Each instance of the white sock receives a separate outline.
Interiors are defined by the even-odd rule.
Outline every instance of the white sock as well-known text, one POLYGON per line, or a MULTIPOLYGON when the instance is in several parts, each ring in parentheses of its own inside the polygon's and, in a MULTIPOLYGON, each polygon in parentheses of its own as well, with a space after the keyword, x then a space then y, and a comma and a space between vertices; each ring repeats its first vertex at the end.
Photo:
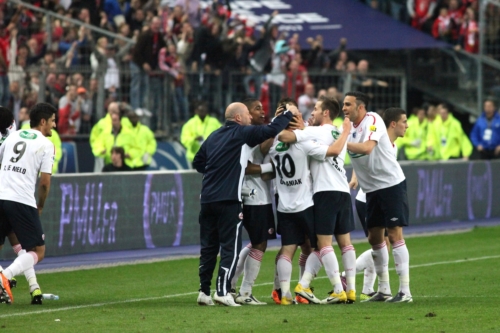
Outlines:
POLYGON ((236 285, 240 276, 244 269, 244 265, 247 257, 252 247, 252 246, 250 242, 248 245, 241 250, 238 261, 233 278, 231 281, 231 289, 236 289, 236 285))
POLYGON ((385 241, 383 243, 376 245, 372 246, 373 251, 372 252, 374 262, 375 270, 379 280, 378 283, 378 292, 386 294, 391 294, 391 290, 389 282, 389 276, 388 267, 389 257, 385 241))
POLYGON ((369 249, 362 253, 356 260, 356 272, 359 273, 365 270, 366 268, 370 267, 374 268, 374 264, 372 254, 372 249, 369 249))
POLYGON ((252 288, 260 270, 261 264, 262 259, 264 254, 262 251, 252 248, 249 253, 244 266, 244 274, 242 283, 240 289, 240 293, 243 295, 248 296, 252 294, 252 288))
POLYGON ((343 290, 342 284, 340 278, 339 269, 339 265, 332 246, 325 246, 320 251, 321 260, 325 269, 327 275, 334 289, 335 294, 341 293, 343 290))
POLYGON ((399 276, 400 284, 399 291, 411 296, 409 285, 410 280, 409 273, 409 252, 407 248, 404 240, 400 240, 393 244, 393 254, 395 265, 396 271, 399 276))
POLYGON ((38 261, 38 255, 34 252, 30 251, 21 255, 16 258, 12 264, 3 271, 3 273, 8 280, 12 279, 12 277, 19 275, 28 269, 33 267, 38 261))
POLYGON ((291 296, 290 289, 290 283, 292 271, 292 265, 291 260, 288 256, 284 255, 280 255, 277 264, 277 268, 279 276, 279 280, 282 296, 283 297, 287 296, 289 297, 291 296))
POLYGON ((280 256, 280 253, 278 252, 275 259, 275 269, 274 284, 273 289, 276 290, 280 288, 279 276, 277 266, 278 260, 280 256))
POLYGON ((299 262, 299 278, 298 280, 300 281, 302 277, 305 270, 305 267, 307 259, 309 255, 304 254, 301 252, 300 254, 298 264, 299 262))
MULTIPOLYGON (((24 274, 29 285, 30 289, 30 293, 37 289, 41 289, 37 282, 37 280, 34 268, 33 267, 24 271, 24 274)), ((26 253, 26 251, 22 249, 21 245, 19 244, 16 245, 12 247, 15 253, 19 256, 26 253)))
POLYGON ((322 266, 320 258, 320 253, 317 251, 315 251, 309 255, 307 260, 306 262, 304 274, 303 273, 301 280, 298 282, 305 288, 309 288, 311 282, 317 274, 322 266))
POLYGON ((348 291, 356 289, 355 283, 356 271, 356 257, 355 250, 352 244, 341 249, 342 253, 342 259, 345 273, 346 281, 346 290, 348 291))

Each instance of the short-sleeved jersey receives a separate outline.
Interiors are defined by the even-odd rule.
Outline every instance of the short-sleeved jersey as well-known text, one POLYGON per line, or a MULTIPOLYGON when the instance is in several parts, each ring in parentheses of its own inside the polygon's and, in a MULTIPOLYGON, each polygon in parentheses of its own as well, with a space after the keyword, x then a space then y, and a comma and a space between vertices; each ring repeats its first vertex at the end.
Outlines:
POLYGON ((377 144, 369 155, 357 154, 348 151, 361 188, 367 193, 386 188, 396 185, 402 182, 405 178, 404 174, 393 153, 393 146, 390 140, 383 119, 376 113, 368 111, 362 121, 357 125, 353 125, 348 141, 354 143, 362 143, 370 140, 377 141, 377 144))
POLYGON ((0 147, 0 158, 1 162, 0 181, 0 199, 18 202, 36 208, 36 201, 34 196, 37 179, 39 172, 51 174, 54 161, 54 156, 55 152, 54 145, 38 130, 31 129, 27 130, 20 130, 10 134, 0 147))
MULTIPOLYGON (((269 153, 276 169, 276 187, 279 197, 279 201, 277 210, 284 213, 293 213, 303 211, 309 207, 313 206, 312 180, 309 168, 309 163, 308 150, 313 146, 312 142, 297 143, 289 145, 276 140, 269 153)), ((318 144, 314 145, 321 148, 318 144)))
MULTIPOLYGON (((344 160, 347 144, 345 144, 339 156, 335 157, 326 157, 326 152, 329 146, 335 142, 341 134, 341 130, 332 125, 327 124, 322 126, 310 126, 302 130, 296 130, 294 132, 299 143, 310 140, 324 146, 324 153, 323 157, 319 159, 315 158, 311 159, 310 164, 310 170, 313 181, 313 193, 325 191, 337 191, 350 193, 345 171, 344 166, 344 160)), ((314 148, 313 152, 317 151, 314 148)))
MULTIPOLYGON (((361 187, 360 187, 358 192, 356 196, 356 200, 359 201, 366 203, 366 194, 361 187)), ((395 157, 397 158, 398 151, 398 147, 394 144, 393 145, 393 152, 395 157)))
MULTIPOLYGON (((260 174, 254 175, 245 175, 244 180, 246 187, 256 190, 256 194, 252 197, 244 197, 243 200, 244 205, 264 205, 271 204, 272 202, 270 193, 268 183, 262 179, 260 174)), ((265 159, 262 154, 260 148, 260 144, 252 148, 250 159, 249 158, 250 162, 254 164, 263 164, 265 159)))
POLYGON ((7 127, 6 135, 2 135, 0 138, 0 145, 3 144, 3 143, 10 134, 16 131, 17 128, 16 127, 15 120, 8 129, 7 127))

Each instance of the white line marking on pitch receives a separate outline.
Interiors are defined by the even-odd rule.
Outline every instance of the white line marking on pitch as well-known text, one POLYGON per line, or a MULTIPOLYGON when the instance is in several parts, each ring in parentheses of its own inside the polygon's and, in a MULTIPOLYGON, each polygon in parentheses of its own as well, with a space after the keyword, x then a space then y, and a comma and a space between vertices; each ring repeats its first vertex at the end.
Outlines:
MULTIPOLYGON (((0 315, 0 318, 5 318, 38 314, 57 312, 71 310, 105 306, 118 304, 139 302, 178 297, 193 295, 195 295, 199 292, 191 292, 187 293, 150 297, 109 302, 66 307, 40 310, 7 314, 0 315)), ((440 265, 453 264, 467 262, 500 258, 500 254, 495 256, 487 256, 447 261, 436 262, 416 265, 410 266, 410 269, 440 265)), ((273 282, 255 284, 254 287, 272 285, 273 282)), ((326 278, 326 276, 322 276, 317 278, 318 279, 326 278)), ((428 296, 420 296, 416 298, 425 297, 430 297, 428 296)), ((394 270, 394 268, 390 268, 390 270, 394 270)))

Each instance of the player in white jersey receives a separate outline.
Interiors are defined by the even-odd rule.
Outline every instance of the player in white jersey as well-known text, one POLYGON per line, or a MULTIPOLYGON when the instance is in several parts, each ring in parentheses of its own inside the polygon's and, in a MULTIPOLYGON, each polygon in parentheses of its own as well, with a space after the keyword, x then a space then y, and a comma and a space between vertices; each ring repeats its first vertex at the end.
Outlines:
POLYGON ((367 193, 367 225, 369 232, 368 240, 372 247, 375 267, 378 278, 378 290, 376 294, 364 301, 411 302, 412 298, 409 286, 409 253, 404 241, 402 227, 408 225, 409 215, 405 176, 393 153, 393 147, 382 119, 377 113, 365 111, 369 100, 365 94, 358 92, 350 92, 345 95, 343 110, 345 114, 353 122, 353 126, 347 147, 357 179, 361 187, 367 193), (393 298, 390 290, 388 267, 389 258, 384 237, 384 233, 386 229, 393 248, 393 254, 400 283, 399 291, 393 298))
MULTIPOLYGON (((281 235, 282 246, 278 257, 277 264, 281 293, 281 305, 291 305, 293 300, 290 290, 290 284, 292 269, 292 260, 298 245, 306 244, 311 241, 311 246, 315 248, 314 220, 312 182, 309 166, 308 151, 319 145, 312 142, 295 143, 291 145, 276 141, 269 153, 276 169, 276 184, 279 200, 277 209, 278 223, 278 231, 281 235)), ((289 103, 286 108, 299 117, 300 113, 297 108, 292 108, 289 103)))
POLYGON ((52 105, 45 103, 39 103, 34 106, 30 113, 30 121, 31 129, 18 131, 10 134, 0 147, 1 170, 0 175, 0 239, 2 246, 6 235, 13 231, 16 235, 22 247, 27 253, 18 256, 10 266, 0 272, 1 297, 7 304, 13 301, 9 280, 30 268, 43 259, 45 254, 44 235, 39 217, 42 213, 43 209, 50 187, 50 180, 54 158, 54 145, 45 137, 51 135, 51 131, 55 126, 55 115, 57 111, 52 105), (39 172, 41 174, 38 192, 38 204, 34 198, 36 184, 39 172))
POLYGON ((287 143, 312 141, 320 145, 317 149, 310 150, 309 154, 312 158, 310 162, 310 168, 313 180, 314 222, 315 233, 317 237, 317 246, 313 256, 309 256, 306 265, 306 271, 295 289, 296 293, 317 304, 319 301, 312 293, 309 287, 312 280, 317 274, 319 269, 315 262, 319 260, 323 264, 333 287, 329 297, 320 302, 323 304, 346 303, 352 303, 356 301, 355 282, 355 265, 356 259, 355 252, 350 239, 350 233, 354 228, 354 224, 350 192, 344 168, 344 158, 346 151, 346 145, 351 127, 349 119, 345 119, 342 130, 332 125, 332 121, 337 117, 340 112, 339 103, 334 99, 322 97, 316 104, 312 113, 312 125, 303 130, 289 131, 284 131, 279 135, 279 139, 287 143), (339 272, 339 265, 332 247, 333 234, 335 236, 341 250, 345 269, 348 273, 348 294, 343 289, 339 272))
MULTIPOLYGON (((0 146, 9 135, 17 130, 15 121, 13 113, 8 109, 4 107, 0 107, 0 132, 1 136, 0 141, 0 146)), ((35 272, 33 268, 25 270, 24 274, 29 284, 31 299, 31 304, 42 304, 42 294, 39 286, 37 280, 35 272)), ((15 234, 12 232, 8 234, 9 241, 15 253, 19 256, 27 252, 21 247, 15 234)), ((16 279, 12 278, 9 282, 10 288, 16 287, 17 283, 16 279)))
MULTIPOLYGON (((244 197, 243 204, 243 225, 247 231, 250 239, 250 244, 241 250, 232 283, 231 292, 235 294, 235 302, 244 305, 264 305, 267 303, 257 300, 252 294, 252 288, 255 280, 259 274, 262 259, 267 247, 267 240, 276 238, 274 215, 272 207, 272 200, 267 182, 260 177, 262 173, 272 172, 273 168, 269 160, 264 163, 264 155, 266 155, 274 139, 270 139, 263 143, 253 148, 251 152, 250 163, 246 170, 246 175, 244 179, 244 187, 255 190, 255 195, 244 197), (238 294, 236 294, 234 289, 239 277, 243 271, 243 280, 238 294)), ((252 125, 264 125, 265 119, 265 114, 261 102, 256 99, 250 98, 241 102, 246 105, 250 113, 252 125)))
MULTIPOLYGON (((388 135, 393 146, 393 154, 397 159, 398 149, 395 142, 398 137, 403 137, 408 127, 406 113, 403 109, 392 108, 387 110, 381 115, 386 126, 388 135)), ((364 272, 363 290, 360 296, 360 300, 365 300, 373 296, 375 292, 373 288, 376 277, 375 269, 372 254, 372 250, 370 249, 361 254, 356 261, 356 273, 364 272)), ((356 210, 366 236, 368 236, 368 229, 366 223, 366 194, 360 187, 355 202, 356 210)), ((390 243, 388 237, 386 230, 385 235, 386 243, 390 243)))

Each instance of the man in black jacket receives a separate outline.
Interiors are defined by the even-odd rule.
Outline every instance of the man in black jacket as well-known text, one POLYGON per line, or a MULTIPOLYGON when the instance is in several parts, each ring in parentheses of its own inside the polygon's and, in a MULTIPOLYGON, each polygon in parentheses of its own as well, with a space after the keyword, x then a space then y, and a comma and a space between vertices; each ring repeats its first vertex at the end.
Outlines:
POLYGON ((160 92, 160 78, 152 72, 158 69, 158 56, 160 49, 166 46, 164 39, 160 32, 161 23, 159 17, 154 17, 151 22, 149 29, 141 33, 134 48, 132 59, 130 63, 131 80, 130 95, 130 99, 131 105, 134 110, 138 108, 147 107, 153 114, 153 118, 151 122, 151 129, 156 130, 156 116, 159 111, 161 93, 160 92), (154 101, 152 105, 143 105, 143 98, 154 101))
POLYGON ((251 148, 275 136, 287 126, 292 118, 292 114, 287 111, 275 118, 273 122, 266 126, 249 126, 252 120, 248 109, 243 103, 232 103, 227 108, 225 114, 226 122, 224 126, 212 133, 202 145, 194 159, 193 166, 197 171, 204 174, 200 199, 201 205, 201 210, 199 218, 200 228, 201 250, 199 271, 200 281, 200 292, 198 298, 198 305, 213 305, 210 290, 211 281, 216 264, 219 247, 221 250, 221 258, 214 297, 214 301, 222 305, 231 306, 238 306, 229 292, 239 253, 241 249, 241 229, 243 217, 242 210, 241 189, 246 168, 251 152, 251 148))

